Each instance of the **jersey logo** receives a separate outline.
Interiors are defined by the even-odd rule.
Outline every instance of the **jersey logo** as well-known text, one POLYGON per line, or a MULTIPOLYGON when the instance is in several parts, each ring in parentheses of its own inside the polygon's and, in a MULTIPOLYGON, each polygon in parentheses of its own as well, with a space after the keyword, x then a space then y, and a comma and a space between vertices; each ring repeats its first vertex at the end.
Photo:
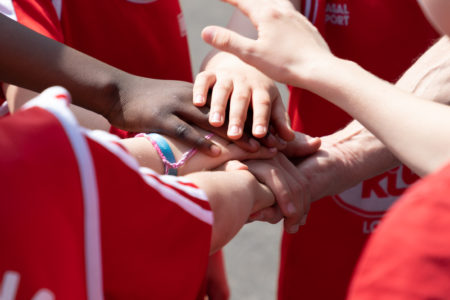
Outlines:
POLYGON ((347 26, 349 25, 350 13, 348 9, 347 4, 327 3, 326 5, 325 18, 325 22, 326 24, 330 23, 334 25, 343 26, 347 26))
POLYGON ((383 216, 385 212, 400 195, 405 191, 408 186, 416 181, 419 177, 413 173, 406 167, 402 165, 389 171, 364 181, 356 186, 338 195, 333 196, 334 201, 343 208, 357 215, 368 218, 379 218, 383 216))

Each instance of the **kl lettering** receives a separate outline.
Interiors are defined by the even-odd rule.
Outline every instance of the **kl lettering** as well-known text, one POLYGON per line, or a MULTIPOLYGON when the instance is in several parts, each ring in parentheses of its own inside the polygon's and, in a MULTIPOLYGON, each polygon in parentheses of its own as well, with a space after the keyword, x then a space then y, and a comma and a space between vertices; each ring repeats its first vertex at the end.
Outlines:
POLYGON ((406 167, 403 167, 400 175, 398 171, 399 167, 370 179, 363 182, 362 191, 362 198, 370 198, 373 192, 379 198, 385 198, 389 196, 400 196, 404 192, 406 188, 398 188, 397 183, 399 174, 405 184, 409 185, 415 182, 419 177, 406 167), (386 179, 387 180, 387 184, 386 188, 381 185, 381 182, 386 179))
POLYGON ((326 6, 326 10, 325 23, 330 23, 334 25, 344 26, 348 26, 349 22, 350 14, 346 4, 345 4, 328 3, 326 6))
MULTIPOLYGON (((19 285, 20 279, 20 274, 16 272, 12 271, 6 271, 4 274, 3 279, 0 285, 0 300, 15 300, 16 296, 19 285)), ((31 299, 32 300, 55 300, 54 294, 49 290, 44 288, 37 291, 31 299)))

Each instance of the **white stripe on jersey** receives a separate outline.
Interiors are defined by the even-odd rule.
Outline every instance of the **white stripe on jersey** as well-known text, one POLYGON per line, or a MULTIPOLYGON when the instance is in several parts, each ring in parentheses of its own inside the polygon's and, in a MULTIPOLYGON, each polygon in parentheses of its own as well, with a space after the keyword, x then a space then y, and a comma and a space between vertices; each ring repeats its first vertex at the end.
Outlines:
MULTIPOLYGON (((162 175, 164 176, 159 176, 159 179, 163 182, 173 186, 178 189, 183 191, 191 196, 203 201, 208 201, 207 195, 205 194, 203 190, 187 185, 180 184, 180 182, 188 184, 192 184, 192 182, 187 179, 183 177, 180 177, 168 175, 162 175)), ((144 173, 147 169, 147 173, 149 169, 145 168, 141 168, 144 173)))
POLYGON ((163 176, 148 168, 140 167, 136 160, 119 146, 111 142, 119 141, 120 140, 117 136, 104 132, 106 131, 82 129, 87 136, 100 144, 119 158, 126 165, 140 175, 150 187, 156 190, 170 201, 175 203, 193 216, 209 224, 212 224, 212 212, 203 208, 180 194, 174 190, 165 194, 159 187, 164 187, 163 191, 170 188, 162 186, 162 184, 153 179, 151 181, 147 175, 152 175, 158 177, 159 180, 178 189, 195 198, 202 201, 208 201, 207 197, 203 190, 178 183, 180 182, 191 183, 190 181, 182 177, 170 176, 171 175, 163 176))
POLYGON ((53 87, 47 89, 38 96, 23 106, 23 109, 35 106, 41 107, 52 113, 58 120, 65 131, 76 157, 80 173, 84 204, 84 222, 85 252, 87 300, 100 300, 104 299, 103 292, 102 262, 99 202, 96 175, 93 159, 87 142, 81 131, 75 118, 69 109, 67 102, 56 98, 60 95, 63 95, 70 99, 70 95, 64 88, 58 87, 53 87))
POLYGON ((197 204, 185 197, 178 193, 177 191, 159 183, 157 180, 150 176, 143 176, 144 180, 162 195, 166 199, 176 204, 187 212, 204 222, 211 225, 213 224, 213 215, 212 211, 203 208, 197 204))
POLYGON ((0 0, 0 13, 16 21, 17 21, 17 18, 12 1, 13 0, 0 0))
POLYGON ((309 19, 310 17, 311 5, 311 1, 313 0, 306 0, 305 3, 305 5, 304 16, 309 19))
POLYGON ((57 14, 59 20, 61 20, 62 4, 62 0, 52 0, 52 3, 54 7, 57 14))
POLYGON ((315 24, 318 12, 318 8, 319 0, 315 0, 314 10, 313 17, 311 21, 314 25, 315 24))

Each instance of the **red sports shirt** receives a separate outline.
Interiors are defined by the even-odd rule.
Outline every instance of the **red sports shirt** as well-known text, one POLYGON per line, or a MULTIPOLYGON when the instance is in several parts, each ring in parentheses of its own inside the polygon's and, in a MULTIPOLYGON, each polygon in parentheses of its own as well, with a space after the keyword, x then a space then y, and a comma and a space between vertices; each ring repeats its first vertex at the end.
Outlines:
POLYGON ((393 206, 383 219, 377 230, 370 238, 359 262, 350 288, 348 300, 368 299, 405 300, 446 299, 450 298, 450 233, 450 164, 439 171, 425 178, 409 189, 393 206))
POLYGON ((202 287, 209 255, 212 215, 205 194, 194 185, 181 178, 170 176, 158 176, 148 169, 138 167, 138 163, 115 143, 117 138, 102 132, 92 132, 79 128, 65 103, 58 99, 69 98, 66 92, 54 88, 47 91, 28 109, 0 119, 0 235, 0 294, 2 299, 89 299, 195 299, 202 287))
POLYGON ((133 74, 158 79, 192 81, 192 74, 184 20, 178 0, 158 0, 154 1, 118 0, 5 0, 0 2, 0 12, 40 33, 70 46, 118 68, 133 74))
POLYGON ((192 81, 192 75, 184 21, 178 0, 135 1, 131 0, 33 0, 8 0, 0 2, 0 10, 19 22, 38 32, 68 45, 127 72, 137 75, 153 78, 192 81))
MULTIPOLYGON (((307 224, 295 235, 284 234, 282 244, 278 299, 344 299, 352 272, 367 237, 376 227, 384 213, 390 206, 417 177, 406 168, 402 166, 365 181, 341 194, 319 200, 312 205, 307 224)), ((339 57, 353 60, 374 74, 392 82, 396 81, 401 75, 433 42, 438 36, 427 22, 415 0, 327 0, 303 0, 302 5, 302 12, 315 23, 329 44, 333 53, 339 57)), ((335 106, 311 93, 298 89, 292 89, 289 107, 293 128, 313 136, 321 136, 330 134, 343 127, 353 119, 335 106)))

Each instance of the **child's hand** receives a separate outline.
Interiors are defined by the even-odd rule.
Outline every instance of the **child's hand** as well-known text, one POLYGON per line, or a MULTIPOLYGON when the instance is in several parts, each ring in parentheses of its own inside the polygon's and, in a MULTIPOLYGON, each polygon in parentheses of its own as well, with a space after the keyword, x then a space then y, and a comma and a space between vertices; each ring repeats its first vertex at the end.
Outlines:
POLYGON ((248 39, 228 29, 212 26, 203 29, 202 36, 205 41, 218 49, 232 53, 248 64, 253 65, 274 80, 296 86, 304 86, 304 81, 314 72, 317 65, 326 66, 329 59, 333 57, 327 45, 316 28, 302 15, 297 12, 289 0, 223 0, 237 7, 248 16, 258 31, 258 40, 248 39))
POLYGON ((269 120, 272 123, 279 137, 287 141, 292 140, 294 136, 288 120, 281 96, 273 80, 268 77, 253 67, 248 65, 229 53, 222 52, 215 55, 208 61, 204 71, 197 75, 194 85, 194 105, 203 107, 207 102, 208 91, 212 88, 209 119, 210 124, 216 127, 223 126, 228 112, 228 129, 227 134, 230 139, 237 140, 242 136, 249 109, 252 111, 252 135, 258 138, 264 138, 268 132, 269 120), (225 111, 229 104, 229 112, 225 111))

